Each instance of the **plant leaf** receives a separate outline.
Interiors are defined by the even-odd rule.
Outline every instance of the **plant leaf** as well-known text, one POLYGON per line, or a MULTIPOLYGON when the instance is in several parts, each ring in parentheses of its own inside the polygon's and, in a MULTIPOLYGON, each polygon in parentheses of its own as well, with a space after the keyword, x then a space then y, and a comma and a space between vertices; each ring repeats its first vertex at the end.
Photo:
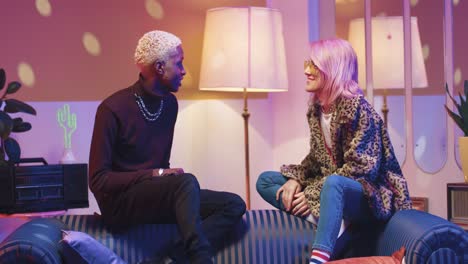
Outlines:
POLYGON ((5 151, 8 156, 10 162, 16 163, 19 162, 21 154, 21 150, 19 145, 17 141, 14 139, 9 137, 4 141, 5 147, 5 151))
POLYGON ((21 85, 19 82, 15 81, 8 83, 8 85, 7 92, 5 93, 9 94, 13 94, 15 93, 20 89, 21 85))
POLYGON ((17 117, 12 119, 14 127, 15 126, 21 124, 23 121, 24 120, 20 117, 17 117))
POLYGON ((464 92, 466 97, 468 97, 468 80, 465 80, 464 83, 464 92))
POLYGON ((445 105, 445 108, 448 114, 462 131, 464 132, 465 136, 468 136, 468 124, 464 124, 464 122, 463 118, 452 111, 445 105))
POLYGON ((467 102, 468 96, 468 81, 465 81, 464 85, 466 86, 464 88, 465 96, 464 98, 459 92, 458 96, 459 95, 460 102, 459 104, 455 98, 450 94, 447 83, 445 86, 446 91, 449 97, 453 103, 456 107, 458 112, 458 114, 457 114, 449 109, 446 104, 445 106, 444 104, 446 110, 448 114, 453 120, 456 124, 463 132, 465 136, 468 136, 468 100, 467 102))
POLYGON ((20 112, 27 113, 32 115, 36 115, 36 112, 34 108, 26 103, 23 102, 15 99, 8 99, 6 100, 5 101, 5 105, 6 103, 4 110, 5 111, 9 113, 15 113, 20 112))
POLYGON ((468 102, 465 100, 460 96, 460 100, 464 102, 461 105, 459 109, 458 107, 458 113, 461 117, 465 126, 467 126, 468 118, 468 102))
POLYGON ((32 127, 32 125, 28 122, 24 122, 19 124, 14 124, 13 129, 12 127, 12 132, 16 132, 17 133, 29 131, 32 127))
POLYGON ((460 100, 460 104, 458 105, 457 106, 458 113, 463 117, 464 116, 468 116, 463 114, 465 108, 466 110, 468 106, 466 99, 459 93, 458 94, 460 100))
POLYGON ((448 89, 448 85, 446 83, 445 89, 446 87, 446 91, 449 97, 452 101, 454 104, 455 105, 458 107, 458 102, 453 98, 448 89))
POLYGON ((462 93, 458 93, 458 95, 460 99, 461 104, 464 105, 462 104, 466 102, 466 101, 462 95, 460 94, 462 93))
POLYGON ((0 111, 0 138, 5 139, 9 136, 13 127, 13 121, 10 116, 3 111, 0 111))
POLYGON ((6 74, 3 68, 1 69, 0 70, 0 90, 2 90, 6 82, 6 74))

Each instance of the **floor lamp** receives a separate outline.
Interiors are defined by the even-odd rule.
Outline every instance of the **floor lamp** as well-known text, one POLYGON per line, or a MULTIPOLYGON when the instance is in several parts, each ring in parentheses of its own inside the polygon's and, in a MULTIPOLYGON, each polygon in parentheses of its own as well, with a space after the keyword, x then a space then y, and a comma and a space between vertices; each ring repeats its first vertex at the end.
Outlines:
MULTIPOLYGON (((405 62, 404 57, 404 46, 403 17, 399 16, 393 17, 373 17, 371 21, 372 57, 373 83, 375 89, 383 89, 383 102, 382 111, 385 124, 387 126, 387 116, 389 110, 387 104, 387 89, 404 89, 404 66, 405 62)), ((422 88, 427 87, 427 78, 422 49, 417 21, 417 17, 411 17, 411 37, 412 71, 412 88, 422 88)), ((359 78, 359 84, 366 84, 365 43, 364 18, 351 20, 349 31, 349 40, 356 52, 358 58, 359 78)))
POLYGON ((244 119, 245 158, 246 207, 250 209, 250 172, 248 120, 250 116, 247 103, 248 92, 274 92, 287 91, 288 85, 281 14, 278 10, 260 7, 222 7, 208 10, 206 15, 199 90, 212 91, 243 92, 244 108, 242 115, 244 119))

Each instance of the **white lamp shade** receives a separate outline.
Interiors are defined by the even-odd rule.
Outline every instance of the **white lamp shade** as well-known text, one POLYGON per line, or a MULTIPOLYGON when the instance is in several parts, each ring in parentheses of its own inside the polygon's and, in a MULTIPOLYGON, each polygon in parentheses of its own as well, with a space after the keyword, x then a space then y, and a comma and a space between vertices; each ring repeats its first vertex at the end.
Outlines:
MULTIPOLYGON (((400 89, 404 88, 404 48, 403 25, 403 17, 375 17, 371 20, 373 79, 374 88, 379 89, 400 89)), ((412 81, 412 88, 419 88, 427 87, 427 78, 417 21, 417 17, 411 17, 412 81)), ((366 82, 364 18, 355 19, 350 22, 349 36, 349 40, 356 52, 358 58, 359 78, 359 83, 363 86, 366 82)))
POLYGON ((245 88, 250 92, 288 91, 288 84, 281 13, 277 10, 258 7, 230 7, 228 8, 217 8, 208 10, 206 17, 200 79, 200 90, 229 91, 240 92, 245 88))

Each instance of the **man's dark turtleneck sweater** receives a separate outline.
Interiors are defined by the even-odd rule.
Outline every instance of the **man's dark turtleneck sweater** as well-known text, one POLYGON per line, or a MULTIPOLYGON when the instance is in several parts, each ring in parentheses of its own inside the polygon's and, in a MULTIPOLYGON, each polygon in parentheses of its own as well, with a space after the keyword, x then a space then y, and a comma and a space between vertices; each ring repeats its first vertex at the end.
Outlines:
POLYGON ((177 98, 170 92, 162 98, 144 90, 143 81, 141 77, 134 85, 119 91, 110 96, 101 103, 97 110, 91 146, 89 165, 89 180, 90 188, 94 194, 102 210, 106 199, 125 191, 131 186, 152 177, 152 170, 156 168, 169 168, 169 164, 175 123, 177 118, 178 108, 177 98), (158 119, 154 121, 147 121, 143 116, 136 102, 135 92, 141 96, 148 110, 152 113, 157 113, 162 99, 164 100, 162 112, 158 119))

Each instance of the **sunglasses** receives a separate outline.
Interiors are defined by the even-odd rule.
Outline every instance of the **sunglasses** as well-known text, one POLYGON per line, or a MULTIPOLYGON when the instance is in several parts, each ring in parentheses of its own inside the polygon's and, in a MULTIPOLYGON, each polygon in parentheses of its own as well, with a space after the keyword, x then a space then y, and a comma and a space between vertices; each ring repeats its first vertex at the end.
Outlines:
POLYGON ((311 59, 308 59, 304 61, 304 69, 306 72, 307 70, 309 74, 316 76, 320 74, 320 70, 319 69, 311 59))

